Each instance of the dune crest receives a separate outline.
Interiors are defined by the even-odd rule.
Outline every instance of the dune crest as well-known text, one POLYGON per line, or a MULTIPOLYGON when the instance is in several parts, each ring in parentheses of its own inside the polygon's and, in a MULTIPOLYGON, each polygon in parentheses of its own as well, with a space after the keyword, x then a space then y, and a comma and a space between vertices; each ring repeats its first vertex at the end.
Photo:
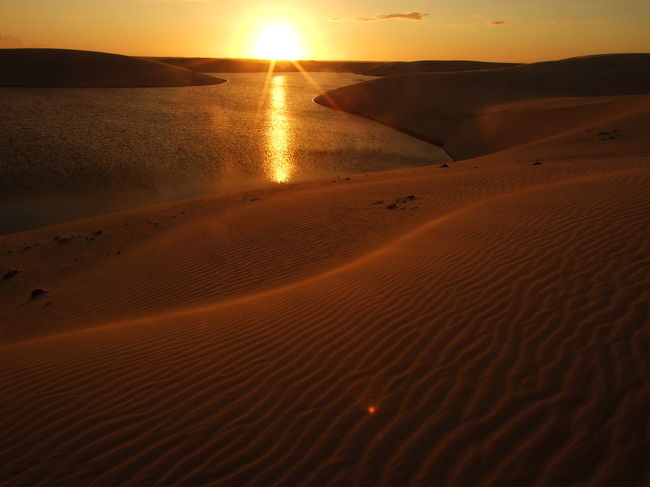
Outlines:
POLYGON ((219 84, 225 82, 221 79, 162 63, 120 55, 99 52, 59 49, 0 49, 0 85, 10 87, 67 87, 90 88, 127 87, 163 87, 219 84))

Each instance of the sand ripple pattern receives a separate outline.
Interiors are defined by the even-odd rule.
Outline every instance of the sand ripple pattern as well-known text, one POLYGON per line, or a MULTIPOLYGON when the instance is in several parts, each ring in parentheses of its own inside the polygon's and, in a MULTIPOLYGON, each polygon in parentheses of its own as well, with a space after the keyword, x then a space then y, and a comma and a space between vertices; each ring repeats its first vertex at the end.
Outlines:
POLYGON ((646 196, 650 171, 642 170, 559 183, 490 199, 427 222, 405 236, 350 263, 292 285, 154 319, 133 321, 5 347, 0 360, 1 394, 0 479, 7 486, 99 485, 240 485, 469 486, 643 485, 650 477, 642 452, 650 451, 645 425, 650 408, 649 312, 650 202, 646 196))

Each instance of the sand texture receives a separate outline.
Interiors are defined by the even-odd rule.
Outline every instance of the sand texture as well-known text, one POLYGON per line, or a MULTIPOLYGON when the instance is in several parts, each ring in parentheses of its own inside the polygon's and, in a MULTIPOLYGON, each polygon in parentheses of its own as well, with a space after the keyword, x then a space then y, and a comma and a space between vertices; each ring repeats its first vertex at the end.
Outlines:
MULTIPOLYGON (((243 194, 225 194, 96 217, 0 238, 0 272, 8 278, 0 280, 1 333, 0 338, 0 484, 10 486, 152 486, 156 485, 285 486, 644 486, 650 482, 648 420, 650 405, 650 261, 650 95, 620 93, 613 85, 600 98, 532 97, 505 101, 519 117, 536 120, 524 139, 498 139, 505 149, 451 164, 265 188, 243 194), (555 109, 574 122, 563 126, 555 109), (30 297, 35 288, 47 293, 30 297)), ((398 80, 389 78, 366 86, 386 89, 398 80)), ((427 101, 429 81, 424 77, 420 96, 427 101)), ((476 85, 489 98, 493 84, 476 85)))
POLYGON ((0 49, 0 86, 25 87, 72 87, 81 88, 182 86, 199 85, 212 85, 225 82, 217 78, 166 64, 137 58, 99 52, 59 49, 0 49))

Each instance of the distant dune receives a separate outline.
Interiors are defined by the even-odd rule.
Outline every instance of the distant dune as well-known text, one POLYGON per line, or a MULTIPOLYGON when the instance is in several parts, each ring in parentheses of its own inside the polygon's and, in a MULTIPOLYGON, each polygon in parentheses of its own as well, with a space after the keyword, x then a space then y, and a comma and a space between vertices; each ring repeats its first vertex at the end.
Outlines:
POLYGON ((460 61, 425 61, 403 62, 383 63, 369 67, 361 74, 377 76, 388 76, 400 74, 427 73, 440 72, 467 71, 506 68, 520 65, 515 63, 500 63, 458 60, 460 61))
POLYGON ((56 49, 0 49, 0 86, 31 87, 148 87, 206 85, 218 84, 225 81, 209 76, 161 63, 114 54, 87 51, 56 49))
MULTIPOLYGON (((199 72, 229 73, 250 72, 267 72, 271 66, 271 61, 256 59, 228 59, 206 58, 146 58, 199 72)), ((374 68, 383 63, 369 62, 313 61, 304 61, 294 62, 281 60, 273 63, 273 72, 296 72, 302 70, 313 72, 350 72, 358 74, 362 74, 369 70, 374 68)))
MULTIPOLYGON (((558 133, 592 119, 596 111, 606 116, 619 110, 618 101, 613 99, 584 100, 584 97, 598 97, 650 93, 650 54, 613 54, 584 57, 525 65, 502 69, 465 72, 403 75, 374 80, 334 90, 316 99, 319 103, 366 116, 443 146, 454 158, 461 159, 485 154, 558 133), (554 102, 542 103, 538 100, 552 98, 554 102), (569 97, 582 99, 557 100, 569 97)), ((635 102, 627 100, 619 103, 628 104, 635 102)))
MULTIPOLYGON (((374 62, 352 61, 312 61, 308 60, 295 63, 290 61, 277 61, 272 68, 276 72, 296 72, 302 69, 311 72, 345 72, 373 76, 383 76, 412 73, 431 72, 466 71, 485 69, 493 69, 516 66, 518 64, 506 63, 497 63, 470 61, 427 61, 405 62, 374 62)), ((151 58, 151 59, 200 72, 226 73, 231 72, 265 72, 269 70, 270 61, 264 60, 230 59, 200 58, 151 58)))

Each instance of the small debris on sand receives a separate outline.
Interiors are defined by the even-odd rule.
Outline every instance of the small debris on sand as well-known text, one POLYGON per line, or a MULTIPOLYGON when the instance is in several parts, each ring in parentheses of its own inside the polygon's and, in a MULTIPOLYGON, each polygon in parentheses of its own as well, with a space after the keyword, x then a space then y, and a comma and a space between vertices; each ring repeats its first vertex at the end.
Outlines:
MULTIPOLYGON (((407 195, 409 196, 401 197, 397 198, 394 203, 390 204, 385 207, 386 209, 393 210, 399 208, 404 210, 409 208, 400 205, 406 204, 414 201, 418 198, 414 195, 407 195)), ((383 204, 383 201, 379 201, 372 204, 383 204)), ((410 207, 410 209, 417 209, 417 207, 410 207)))
POLYGON ((542 162, 536 161, 535 161, 529 165, 535 166, 542 165, 542 162))
POLYGON ((33 299, 48 293, 49 292, 41 288, 37 288, 37 289, 32 290, 31 295, 31 299, 33 299))
POLYGON ((597 136, 601 138, 597 139, 600 141, 604 141, 608 140, 617 139, 619 135, 613 135, 618 133, 619 131, 615 129, 611 131, 603 131, 598 133, 597 136))
POLYGON ((20 272, 17 270, 10 270, 6 272, 3 277, 4 280, 7 280, 12 278, 20 272))
POLYGON ((57 235, 54 239, 57 243, 57 244, 61 244, 66 243, 74 239, 74 236, 67 236, 61 237, 57 235))
POLYGON ((445 163, 442 164, 438 167, 443 168, 449 168, 449 165, 445 163))

